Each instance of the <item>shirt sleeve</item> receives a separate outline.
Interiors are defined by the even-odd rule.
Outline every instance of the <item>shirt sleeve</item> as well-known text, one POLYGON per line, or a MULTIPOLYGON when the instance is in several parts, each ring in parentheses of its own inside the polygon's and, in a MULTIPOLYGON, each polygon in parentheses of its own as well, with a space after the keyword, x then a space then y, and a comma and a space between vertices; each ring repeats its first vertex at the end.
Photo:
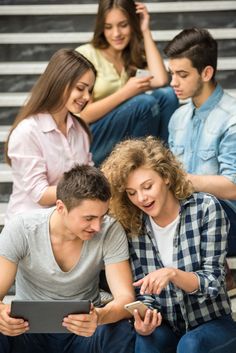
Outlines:
POLYGON ((28 247, 27 241, 24 232, 23 226, 23 222, 20 216, 16 216, 9 222, 5 226, 2 231, 0 235, 0 256, 4 257, 10 261, 14 262, 14 263, 18 264, 20 260, 26 256, 28 247))
POLYGON ((226 177, 232 182, 236 185, 236 152, 235 143, 236 131, 235 116, 232 123, 230 121, 229 126, 220 142, 219 147, 219 153, 218 157, 219 165, 220 170, 219 171, 220 175, 222 175, 226 177))
POLYGON ((203 220, 201 238, 201 261, 202 265, 201 269, 195 272, 198 278, 199 284, 199 290, 189 295, 196 295, 200 297, 199 300, 205 301, 205 299, 210 297, 212 298, 216 298, 224 285, 225 275, 224 267, 226 255, 227 239, 229 224, 226 214, 218 201, 214 197, 210 197, 210 202, 206 205, 205 203, 206 208, 203 216, 203 220))
POLYGON ((18 126, 12 133, 10 137, 8 151, 9 158, 11 159, 11 163, 13 174, 13 176, 23 189, 32 200, 33 202, 37 203, 41 198, 43 193, 48 186, 47 173, 47 169, 46 162, 43 156, 35 129, 30 128, 24 124, 24 126, 18 126))
POLYGON ((129 259, 128 244, 127 237, 123 228, 118 221, 114 221, 114 223, 108 228, 105 240, 103 253, 104 255, 104 261, 105 265, 121 262, 129 259))

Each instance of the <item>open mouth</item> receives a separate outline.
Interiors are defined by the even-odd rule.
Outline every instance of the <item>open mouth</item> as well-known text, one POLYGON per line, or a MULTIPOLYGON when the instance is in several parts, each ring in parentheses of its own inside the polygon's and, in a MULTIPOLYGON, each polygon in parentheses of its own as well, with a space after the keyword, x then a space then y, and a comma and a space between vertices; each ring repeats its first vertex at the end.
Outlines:
POLYGON ((142 206, 145 210, 150 210, 153 206, 155 202, 156 201, 151 201, 153 202, 150 202, 142 206))

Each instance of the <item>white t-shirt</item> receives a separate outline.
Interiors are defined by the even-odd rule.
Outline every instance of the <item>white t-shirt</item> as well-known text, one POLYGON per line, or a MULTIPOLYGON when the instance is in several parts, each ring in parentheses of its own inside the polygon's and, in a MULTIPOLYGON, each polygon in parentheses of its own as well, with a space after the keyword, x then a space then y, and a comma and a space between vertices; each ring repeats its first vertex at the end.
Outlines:
POLYGON ((153 232, 158 248, 162 262, 165 267, 172 267, 174 266, 173 261, 173 241, 176 230, 179 220, 179 214, 171 223, 164 227, 162 227, 155 223, 151 216, 149 217, 153 231, 153 232))
POLYGON ((3 229, 0 238, 0 255, 17 264, 18 266, 16 281, 16 299, 29 300, 71 300, 84 299, 91 300, 96 306, 100 304, 99 283, 99 275, 102 268, 106 265, 120 262, 129 259, 127 239, 126 235, 121 225, 114 219, 105 215, 101 229, 92 240, 84 241, 80 257, 77 263, 70 271, 64 272, 59 266, 55 259, 52 249, 49 230, 49 219, 55 207, 47 209, 34 211, 15 216, 3 229))

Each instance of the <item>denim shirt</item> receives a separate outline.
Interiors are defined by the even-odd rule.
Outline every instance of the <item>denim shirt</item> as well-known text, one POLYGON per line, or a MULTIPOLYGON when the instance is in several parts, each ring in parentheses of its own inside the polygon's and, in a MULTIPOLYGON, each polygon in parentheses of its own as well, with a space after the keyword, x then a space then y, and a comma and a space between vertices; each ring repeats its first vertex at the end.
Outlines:
MULTIPOLYGON (((192 102, 186 104, 177 110, 172 116, 169 125, 169 145, 172 151, 180 160, 188 173, 202 175, 221 175, 226 177, 235 184, 236 182, 236 99, 224 92, 221 86, 217 85, 213 93, 201 107, 197 109, 192 102)), ((236 213, 236 201, 226 201, 234 210, 236 213)))

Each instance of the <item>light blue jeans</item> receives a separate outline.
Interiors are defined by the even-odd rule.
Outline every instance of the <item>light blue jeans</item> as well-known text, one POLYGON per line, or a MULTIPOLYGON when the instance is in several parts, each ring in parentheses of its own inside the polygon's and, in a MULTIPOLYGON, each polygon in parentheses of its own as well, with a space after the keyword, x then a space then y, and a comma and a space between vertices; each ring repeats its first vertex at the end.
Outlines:
POLYGON ((151 135, 159 137, 167 143, 168 137, 168 124, 171 116, 178 106, 178 100, 172 88, 170 87, 165 87, 153 90, 151 94, 140 94, 126 101, 114 109, 96 122, 91 124, 90 127, 93 137, 91 147, 91 151, 93 155, 93 159, 96 165, 100 165, 109 154, 117 143, 129 137, 137 137, 135 138, 151 135))
POLYGON ((171 328, 165 324, 163 324, 159 327, 149 336, 141 336, 137 334, 135 346, 135 353, 232 353, 236 352, 236 322, 232 321, 231 315, 225 315, 220 318, 210 321, 201 325, 182 335, 182 336, 175 334, 171 328))

